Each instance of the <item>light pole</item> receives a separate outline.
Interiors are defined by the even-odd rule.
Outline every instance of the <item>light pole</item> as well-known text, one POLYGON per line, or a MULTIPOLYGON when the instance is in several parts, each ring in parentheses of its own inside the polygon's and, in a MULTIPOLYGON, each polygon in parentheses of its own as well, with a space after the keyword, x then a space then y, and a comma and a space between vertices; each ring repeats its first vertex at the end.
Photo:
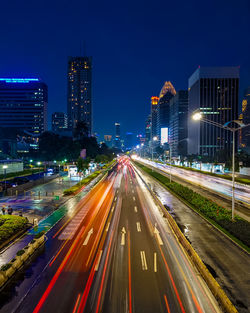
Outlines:
POLYGON ((235 133, 242 128, 249 126, 250 126, 250 124, 244 125, 241 121, 237 120, 230 121, 224 124, 220 124, 216 122, 206 119, 201 112, 198 111, 193 113, 192 117, 195 121, 199 120, 217 127, 227 130, 231 131, 233 135, 233 139, 232 162, 232 220, 234 220, 235 212, 235 133), (234 123, 239 126, 237 127, 229 127, 229 124, 234 123))
POLYGON ((144 156, 143 151, 143 149, 144 143, 141 143, 141 150, 140 148, 141 154, 141 158, 143 154, 144 156))
MULTIPOLYGON (((152 150, 152 159, 151 157, 152 164, 153 162, 153 151, 154 147, 153 144, 156 140, 157 142, 158 137, 157 139, 157 136, 155 136, 151 139, 154 139, 151 141, 152 147, 151 146, 152 150)), ((152 173, 153 171, 153 164, 152 165, 152 173)))
POLYGON ((3 165, 4 172, 5 186, 5 194, 6 192, 6 175, 8 166, 7 165, 3 165))

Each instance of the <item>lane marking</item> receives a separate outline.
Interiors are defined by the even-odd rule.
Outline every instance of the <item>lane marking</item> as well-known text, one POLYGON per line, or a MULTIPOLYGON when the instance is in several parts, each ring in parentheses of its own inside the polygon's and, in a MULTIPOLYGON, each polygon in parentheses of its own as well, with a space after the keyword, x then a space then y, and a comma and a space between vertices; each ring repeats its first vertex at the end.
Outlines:
POLYGON ((132 190, 132 193, 134 193, 134 190, 132 190))
POLYGON ((155 251, 154 256, 154 272, 157 272, 157 254, 155 251))
POLYGON ((141 232, 141 229, 140 222, 136 222, 137 230, 139 232, 141 232))
POLYGON ((115 207, 115 204, 112 208, 111 212, 113 212, 115 207))
POLYGON ((126 232, 125 227, 123 227, 121 233, 122 233, 121 240, 121 245, 125 245, 125 236, 126 232))
POLYGON ((137 212, 137 206, 136 207, 135 205, 134 210, 137 214, 138 210, 137 212))
POLYGON ((154 229, 154 234, 155 234, 158 241, 159 245, 163 245, 163 242, 160 236, 158 229, 157 230, 156 225, 154 229))
POLYGON ((97 262, 95 266, 95 271, 98 271, 99 265, 103 251, 104 250, 100 250, 100 251, 97 262))
POLYGON ((81 295, 79 293, 74 307, 74 308, 72 313, 75 313, 77 309, 77 308, 80 298, 81 295))
POLYGON ((114 201, 118 200, 117 199, 117 197, 115 197, 114 201))
POLYGON ((83 243, 83 246, 86 246, 87 245, 90 238, 93 233, 93 228, 91 228, 91 229, 88 233, 88 234, 83 243))
POLYGON ((140 251, 142 266, 142 270, 147 270, 148 269, 146 260, 145 251, 140 251))
POLYGON ((131 279, 131 263, 130 246, 130 233, 128 230, 128 267, 129 283, 129 313, 132 313, 132 296, 131 279))
POLYGON ((134 202, 135 201, 135 197, 133 197, 134 202))
POLYGON ((164 298, 166 306, 168 313, 170 313, 170 310, 167 298, 165 294, 164 293, 164 298))
POLYGON ((109 221, 106 228, 106 232, 108 232, 110 224, 110 223, 109 221))

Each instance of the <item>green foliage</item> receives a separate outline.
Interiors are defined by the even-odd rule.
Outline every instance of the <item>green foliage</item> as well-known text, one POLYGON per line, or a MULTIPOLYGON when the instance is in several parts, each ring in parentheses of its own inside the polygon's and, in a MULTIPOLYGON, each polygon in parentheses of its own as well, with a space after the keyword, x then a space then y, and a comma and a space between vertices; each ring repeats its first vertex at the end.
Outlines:
POLYGON ((158 173, 141 164, 137 162, 135 163, 146 172, 155 178, 168 188, 184 200, 195 210, 205 217, 213 221, 243 243, 245 245, 250 248, 250 223, 238 217, 235 218, 235 222, 231 220, 231 212, 199 194, 195 192, 189 188, 175 182, 170 182, 168 178, 158 173))
POLYGON ((38 239, 44 235, 45 233, 45 231, 43 231, 39 232, 40 233, 35 234, 34 238, 37 239, 38 239))
POLYGON ((0 215, 0 244, 1 244, 12 236, 18 232, 27 228, 27 222, 26 218, 18 216, 12 215, 0 215))
POLYGON ((21 256, 25 253, 24 249, 19 250, 16 254, 17 256, 21 256))
POLYGON ((13 266, 11 265, 13 264, 8 263, 3 265, 2 265, 0 270, 2 271, 6 271, 13 266))

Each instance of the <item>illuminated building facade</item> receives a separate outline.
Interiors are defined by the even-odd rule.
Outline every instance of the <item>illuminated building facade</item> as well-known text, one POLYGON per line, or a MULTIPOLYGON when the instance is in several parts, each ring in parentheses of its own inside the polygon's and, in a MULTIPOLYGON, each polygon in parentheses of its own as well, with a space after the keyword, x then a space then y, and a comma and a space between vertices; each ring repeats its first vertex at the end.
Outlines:
POLYGON ((32 136, 38 137, 41 133, 47 130, 47 112, 48 94, 47 85, 36 78, 0 78, 0 127, 11 127, 27 131, 32 136))
MULTIPOLYGON (((244 95, 242 103, 242 120, 245 125, 250 124, 250 87, 249 87, 244 91, 244 95)), ((249 151, 250 147, 250 126, 247 127, 242 129, 242 142, 241 147, 244 148, 248 148, 249 151)))
POLYGON ((158 103, 159 97, 154 96, 152 97, 151 98, 151 139, 156 136, 158 136, 157 129, 157 121, 158 107, 158 103))
POLYGON ((149 145, 150 139, 151 141, 151 115, 150 113, 147 119, 146 118, 145 129, 145 144, 148 145, 149 145))
POLYGON ((110 147, 112 146, 112 135, 104 135, 104 141, 107 146, 110 147))
POLYGON ((68 125, 67 120, 67 115, 63 112, 54 112, 52 115, 52 131, 54 132, 58 132, 58 131, 67 129, 68 125))
POLYGON ((168 128, 169 130, 170 124, 169 126, 170 118, 170 100, 174 97, 176 93, 175 89, 170 81, 166 81, 163 86, 160 93, 159 98, 157 110, 157 135, 161 142, 162 142, 161 135, 162 131, 160 130, 163 128, 168 128))
POLYGON ((119 149, 121 148, 121 134, 120 127, 120 123, 117 123, 116 121, 115 126, 115 135, 114 146, 119 149))
POLYGON ((224 149, 230 154, 232 149, 232 132, 214 126, 200 121, 195 121, 192 119, 192 115, 195 110, 200 110, 205 116, 208 119, 223 125, 227 122, 238 119, 238 105, 239 83, 239 67, 199 67, 189 79, 189 97, 188 120, 188 154, 195 154, 213 157, 217 151, 224 149))
POLYGON ((188 90, 179 90, 176 94, 170 101, 170 113, 169 144, 171 148, 172 155, 173 157, 182 156, 187 156, 187 144, 188 130, 187 126, 188 110, 188 90))
POLYGON ((71 129, 75 128, 76 124, 81 121, 85 122, 88 128, 88 135, 90 136, 92 133, 92 57, 69 57, 68 64, 68 93, 67 97, 68 103, 67 109, 68 117, 68 127, 71 129))

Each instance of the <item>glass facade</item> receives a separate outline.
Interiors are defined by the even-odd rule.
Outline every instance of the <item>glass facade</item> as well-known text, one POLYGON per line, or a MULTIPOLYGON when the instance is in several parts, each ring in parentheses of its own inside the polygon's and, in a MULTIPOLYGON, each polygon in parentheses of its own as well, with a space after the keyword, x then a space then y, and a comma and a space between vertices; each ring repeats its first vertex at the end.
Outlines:
POLYGON ((47 108, 48 96, 47 85, 34 78, 30 79, 18 78, 13 79, 7 78, 0 78, 0 127, 12 127, 27 131, 27 132, 33 136, 39 136, 43 132, 47 130, 47 108))
POLYGON ((82 121, 86 123, 88 130, 89 135, 93 134, 92 133, 92 57, 70 57, 68 61, 68 111, 67 109, 68 117, 68 127, 71 129, 75 127, 78 122, 82 121))

